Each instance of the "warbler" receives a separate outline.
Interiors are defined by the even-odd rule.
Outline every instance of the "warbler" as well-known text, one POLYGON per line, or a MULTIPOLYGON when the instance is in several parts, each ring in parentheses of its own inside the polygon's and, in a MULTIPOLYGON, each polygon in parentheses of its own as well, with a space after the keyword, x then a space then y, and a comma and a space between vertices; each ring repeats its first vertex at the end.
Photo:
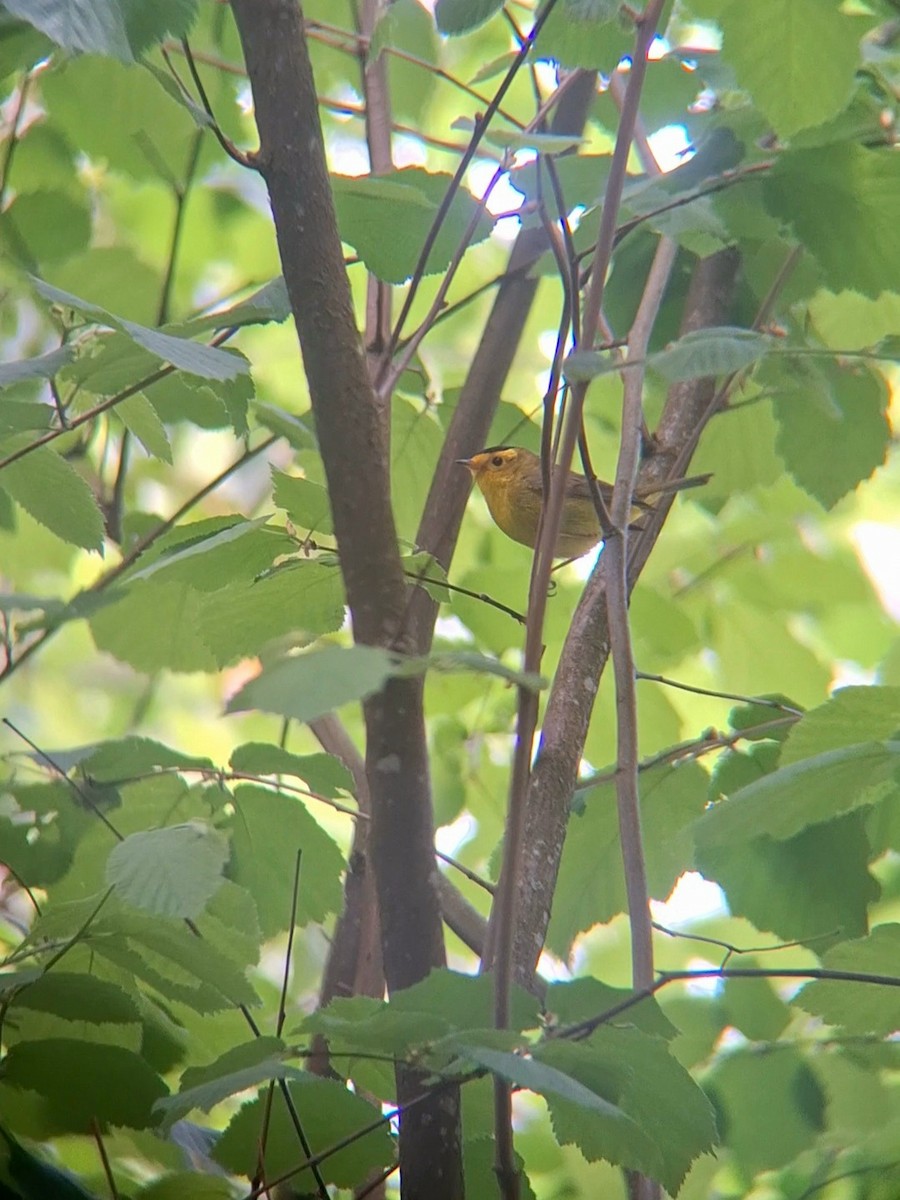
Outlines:
MULTIPOLYGON (((533 549, 536 543, 542 505, 543 487, 540 457, 525 448, 509 446, 491 446, 457 463, 468 468, 484 497, 493 520, 508 537, 533 549)), ((556 558, 576 558, 588 552, 602 539, 602 529, 594 505, 588 480, 583 475, 570 471, 567 478, 561 525, 554 552, 556 558)), ((650 507, 645 498, 702 485, 708 481, 709 475, 670 480, 664 483, 636 489, 633 498, 636 509, 647 511, 650 507)), ((611 500, 612 484, 597 480, 599 490, 608 506, 611 500)))

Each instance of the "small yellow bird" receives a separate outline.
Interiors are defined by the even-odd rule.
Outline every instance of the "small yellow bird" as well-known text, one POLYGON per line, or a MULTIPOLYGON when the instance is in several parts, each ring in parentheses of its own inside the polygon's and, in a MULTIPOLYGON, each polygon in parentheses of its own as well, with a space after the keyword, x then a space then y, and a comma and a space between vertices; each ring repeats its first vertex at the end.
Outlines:
MULTIPOLYGON (((542 504, 543 488, 540 458, 526 448, 493 445, 466 459, 456 460, 467 467, 485 498, 493 520, 511 539, 533 548, 536 542, 542 504)), ((583 475, 570 471, 568 476, 561 525, 555 548, 556 558, 574 558, 585 554, 601 540, 602 530, 593 502, 588 481, 583 475)), ((645 498, 702 485, 708 481, 709 475, 671 480, 663 484, 637 489, 633 498, 637 508, 646 511, 650 506, 644 502, 645 498)), ((607 505, 611 501, 612 485, 598 480, 598 487, 607 505)))

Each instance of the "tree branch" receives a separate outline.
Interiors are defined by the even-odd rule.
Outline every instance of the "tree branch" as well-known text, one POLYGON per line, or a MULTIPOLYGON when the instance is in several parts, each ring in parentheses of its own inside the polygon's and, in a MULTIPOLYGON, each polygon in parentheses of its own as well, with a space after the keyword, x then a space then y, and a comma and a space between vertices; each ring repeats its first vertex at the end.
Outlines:
MULTIPOLYGON (((357 44, 364 100, 365 128, 370 170, 373 175, 387 174, 393 167, 391 136, 391 108, 385 55, 380 53, 374 61, 369 58, 370 43, 383 7, 383 0, 358 0, 358 39, 357 44)), ((368 360, 370 377, 374 382, 383 366, 383 355, 391 335, 392 291, 390 286, 369 273, 367 280, 366 310, 364 339, 368 360)), ((387 406, 385 406, 385 421, 388 431, 387 406)))
MULTIPOLYGON (((456 462, 483 446, 533 304, 540 279, 528 273, 547 248, 547 237, 541 228, 524 228, 518 235, 511 252, 510 259, 445 436, 416 537, 417 545, 431 553, 446 570, 450 564, 471 487, 471 478, 456 462)), ((597 87, 594 73, 579 71, 555 110, 552 132, 580 134, 597 87)), ((416 589, 411 598, 405 625, 417 654, 425 654, 430 647, 438 605, 423 589, 416 589)))
MULTIPOLYGON (((335 216, 302 11, 293 0, 231 0, 253 93, 260 146, 255 162, 267 184, 285 280, 298 333, 325 471, 355 641, 396 647, 406 602, 406 589, 390 502, 388 453, 382 418, 372 389, 356 324, 335 216)), ((366 769, 372 804, 370 839, 381 914, 385 974, 390 991, 409 986, 445 962, 433 846, 433 822, 422 701, 422 679, 395 679, 364 703, 367 738, 366 769)), ((403 1196, 455 1200, 463 1193, 459 1142, 458 1093, 451 1090, 410 1111, 400 1125, 403 1196)), ((423 1090, 416 1072, 397 1069, 398 1095, 401 1102, 423 1090)))
MULTIPOLYGON (((539 747, 526 800, 526 823, 530 833, 524 851, 518 898, 519 918, 515 948, 516 977, 527 987, 543 947, 573 793, 599 679, 609 655, 609 631, 606 604, 607 573, 602 557, 575 611, 547 703, 539 747)), ((656 433, 655 453, 642 465, 639 484, 659 482, 668 476, 684 446, 694 447, 715 390, 713 380, 706 379, 676 385, 671 389, 656 433)), ((739 262, 736 252, 726 249, 697 264, 686 304, 681 332, 722 324, 730 308, 739 262)), ((627 568, 629 594, 657 539, 671 499, 664 498, 648 517, 645 529, 632 539, 627 568)))

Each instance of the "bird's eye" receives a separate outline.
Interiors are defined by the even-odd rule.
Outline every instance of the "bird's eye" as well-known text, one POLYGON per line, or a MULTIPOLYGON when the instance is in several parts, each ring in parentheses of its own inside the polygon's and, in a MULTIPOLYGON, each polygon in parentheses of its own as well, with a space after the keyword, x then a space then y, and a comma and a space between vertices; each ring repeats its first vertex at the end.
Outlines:
POLYGON ((494 455, 491 461, 493 466, 498 468, 504 465, 504 459, 500 454, 494 455))

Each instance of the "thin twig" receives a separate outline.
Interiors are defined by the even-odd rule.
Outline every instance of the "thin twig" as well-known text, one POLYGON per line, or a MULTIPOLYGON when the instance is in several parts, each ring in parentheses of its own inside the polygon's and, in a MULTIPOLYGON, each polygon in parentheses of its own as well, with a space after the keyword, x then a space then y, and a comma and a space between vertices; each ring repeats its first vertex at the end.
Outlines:
MULTIPOLYGON (((120 561, 82 594, 98 594, 120 577, 149 547, 173 528, 183 516, 239 469, 279 440, 279 435, 271 435, 254 448, 247 450, 201 489, 189 498, 168 518, 161 522, 136 542, 120 561)), ((62 627, 61 623, 48 627, 22 650, 14 661, 8 662, 0 673, 0 683, 11 675, 36 652, 62 627)))
POLYGON ((733 955, 746 955, 767 953, 806 946, 813 941, 834 937, 838 930, 832 930, 812 938, 808 937, 803 939, 768 946, 740 947, 719 939, 686 931, 673 930, 653 920, 652 924, 654 929, 674 939, 685 940, 705 945, 715 946, 726 951, 725 957, 719 966, 724 969, 733 955))
MULTIPOLYGON (((629 625, 627 567, 629 517, 642 446, 642 372, 628 372, 624 380, 622 438, 612 501, 611 521, 620 533, 606 545, 609 631, 616 693, 617 734, 617 769, 616 782, 620 837, 631 930, 633 983, 637 987, 645 986, 653 977, 652 929, 650 925, 649 896, 641 832, 638 775, 638 743, 634 656, 629 625)), ((629 338, 629 356, 644 356, 678 250, 673 242, 663 238, 658 245, 629 338)))
MULTIPOLYGON (((124 842, 124 836, 81 789, 46 752, 40 749, 5 717, 2 721, 11 728, 49 764, 110 831, 119 843, 124 842)), ((82 936, 115 889, 110 887, 104 894, 98 904, 73 937, 54 954, 45 966, 45 971, 54 966, 82 936)), ((278 1084, 290 1118, 305 1153, 309 1156, 309 1146, 298 1114, 285 1080, 281 1079, 278 1084)), ((242 1003, 237 1006, 255 1038, 259 1038, 262 1033, 246 1005, 242 1003)), ((203 936, 195 921, 184 917, 184 924, 196 938, 203 940, 203 936)), ((322 1191, 323 1200, 327 1200, 327 1190, 322 1191)))
POLYGON ((900 988, 900 976, 889 976, 870 973, 817 968, 709 968, 707 969, 679 970, 660 972, 655 981, 647 987, 635 990, 631 995, 594 1017, 554 1031, 553 1037, 571 1040, 580 1040, 587 1037, 597 1029, 654 995, 663 988, 674 982, 690 982, 703 979, 733 979, 741 978, 764 979, 801 979, 838 981, 900 988))
MULTIPOLYGON (((361 31, 354 32, 328 23, 316 18, 308 18, 305 22, 305 28, 310 38, 350 54, 369 55, 371 46, 371 35, 361 31), (352 47, 341 45, 341 40, 357 43, 352 47), (330 39, 323 37, 323 32, 335 35, 330 39)), ((397 58, 421 69, 456 88, 474 100, 481 106, 487 106, 491 102, 489 98, 441 67, 397 46, 383 45, 380 53, 397 58)), ((498 106, 497 114, 519 130, 523 127, 521 121, 498 106)))
MULTIPOLYGON (((512 978, 516 923, 516 905, 524 831, 524 815, 538 711, 537 698, 520 687, 516 742, 496 916, 494 1019, 498 1028, 506 1027, 512 978)), ((584 348, 591 347, 599 321, 606 275, 613 248, 617 215, 621 199, 649 47, 664 0, 650 0, 637 26, 632 66, 610 168, 594 257, 594 269, 582 315, 579 343, 584 348)), ((558 459, 543 501, 543 517, 533 560, 525 641, 524 670, 536 670, 540 663, 545 608, 556 543, 561 525, 567 478, 581 426, 587 386, 583 383, 574 385, 565 419, 558 459)), ((518 1188, 511 1122, 511 1089, 507 1081, 494 1077, 495 1172, 505 1196, 515 1200, 518 1188)), ((625 456, 620 454, 612 518, 628 523, 628 511, 633 488, 622 469, 625 456)))
MULTIPOLYGON (((414 137, 424 144, 445 152, 455 154, 463 154, 467 148, 466 144, 451 142, 423 133, 418 127, 397 122, 392 122, 392 129, 396 132, 414 137)), ((331 112, 356 118, 365 119, 364 105, 344 100, 339 100, 323 95, 317 95, 317 101, 320 106, 331 112)), ((226 61, 214 55, 200 51, 191 51, 195 61, 214 68, 236 77, 245 78, 247 74, 244 66, 226 61)), ((177 42, 165 42, 162 49, 166 53, 184 53, 182 48, 177 42)), ((481 152, 485 158, 496 157, 490 149, 486 149, 481 152)), ((256 170, 256 164, 251 160, 250 167, 256 170)))
MULTIPOLYGON (((394 169, 391 133, 391 100, 385 55, 380 54, 373 60, 369 55, 370 43, 382 10, 381 0, 361 0, 353 6, 358 27, 355 48, 359 63, 364 109, 365 136, 371 176, 386 175, 394 169)), ((370 378, 374 383, 384 364, 383 356, 390 337, 393 291, 390 285, 369 272, 367 277, 364 338, 370 378)), ((390 437, 389 406, 383 403, 382 423, 386 440, 390 437)))
MULTIPOLYGON (((288 937, 276 1023, 276 1036, 281 1037, 286 1017, 287 993, 294 936, 297 920, 302 850, 298 849, 295 858, 288 937)), ((258 1160, 258 1179, 265 1179, 264 1162, 274 1096, 274 1080, 269 1084, 260 1132, 258 1160)), ((321 1200, 328 1200, 328 1189, 317 1166, 311 1169, 321 1200)), ((304 1153, 309 1156, 311 1148, 305 1137, 301 1135, 301 1142, 304 1153)))
POLYGON ((99 1123, 95 1116, 91 1120, 91 1131, 96 1142, 112 1200, 118 1200, 119 1194, 117 1189, 110 1162, 103 1139, 99 1123))
POLYGON ((209 118, 212 131, 223 150, 232 160, 242 167, 255 169, 255 163, 252 156, 238 149, 224 133, 216 119, 201 78, 198 71, 188 42, 186 38, 180 43, 192 78, 203 108, 209 118))
POLYGON ((775 700, 762 697, 752 696, 699 687, 671 679, 661 675, 636 671, 634 677, 638 680, 654 682, 676 689, 700 695, 734 701, 749 705, 768 707, 799 718, 805 714, 802 710, 775 700))
MULTIPOLYGON (((432 249, 464 176, 492 120, 543 26, 556 4, 556 0, 546 0, 532 27, 527 40, 518 53, 485 111, 478 119, 469 144, 443 196, 425 240, 409 284, 402 308, 393 330, 385 356, 386 362, 391 360, 406 320, 411 310, 432 249)), ((383 387, 379 388, 389 395, 389 389, 383 387)))
POLYGON ((455 869, 490 895, 494 895, 496 891, 495 885, 455 858, 436 849, 436 855, 439 859, 455 869))
POLYGON ((25 892, 32 904, 38 917, 42 916, 42 909, 32 889, 8 862, 4 861, 0 865, 7 876, 13 879, 18 886, 25 892))
MULTIPOLYGON (((713 978, 724 979, 806 979, 840 981, 875 986, 900 987, 900 976, 816 968, 711 968, 695 970, 663 971, 649 987, 634 992, 615 1005, 587 1020, 555 1029, 548 1033, 547 1040, 580 1040, 657 993, 671 983, 713 978)), ((443 1080, 434 1087, 406 1102, 402 1107, 395 1107, 311 1158, 297 1165, 283 1175, 268 1181, 269 1188, 285 1182, 315 1164, 319 1164, 373 1132, 395 1121, 406 1111, 448 1087, 482 1078, 487 1073, 478 1069, 462 1079, 443 1080)), ((262 1195, 264 1188, 254 1188, 243 1196, 241 1200, 255 1200, 262 1195)), ((358 1055, 367 1058, 376 1058, 371 1055, 358 1055)))
POLYGON ((76 781, 69 776, 60 764, 56 762, 52 756, 42 749, 34 742, 8 718, 4 717, 1 722, 9 728, 39 756, 74 792, 83 806, 93 812, 119 842, 124 841, 123 837, 110 821, 88 793, 84 791, 76 781))
POLYGON ((13 160, 19 140, 19 127, 24 113, 31 81, 31 74, 29 70, 24 74, 13 114, 6 147, 0 172, 0 209, 5 199, 13 160))
MULTIPOLYGON (((639 762, 639 772, 643 773, 660 766, 669 765, 688 759, 697 759, 716 750, 733 748, 740 741, 760 738, 793 725, 797 719, 791 716, 785 716, 727 734, 721 734, 714 730, 708 731, 698 738, 679 743, 639 762)), ((615 781, 616 769, 611 770, 594 774, 578 782, 577 793, 583 793, 602 784, 615 781)))
MULTIPOLYGON (((0 460, 0 470, 26 456, 38 448, 49 443, 83 425, 127 399, 180 369, 173 365, 166 365, 112 396, 107 398, 90 409, 70 420, 65 427, 51 430, 0 460)), ((219 347, 237 332, 236 326, 221 332, 211 339, 208 345, 212 347, 219 347)))

